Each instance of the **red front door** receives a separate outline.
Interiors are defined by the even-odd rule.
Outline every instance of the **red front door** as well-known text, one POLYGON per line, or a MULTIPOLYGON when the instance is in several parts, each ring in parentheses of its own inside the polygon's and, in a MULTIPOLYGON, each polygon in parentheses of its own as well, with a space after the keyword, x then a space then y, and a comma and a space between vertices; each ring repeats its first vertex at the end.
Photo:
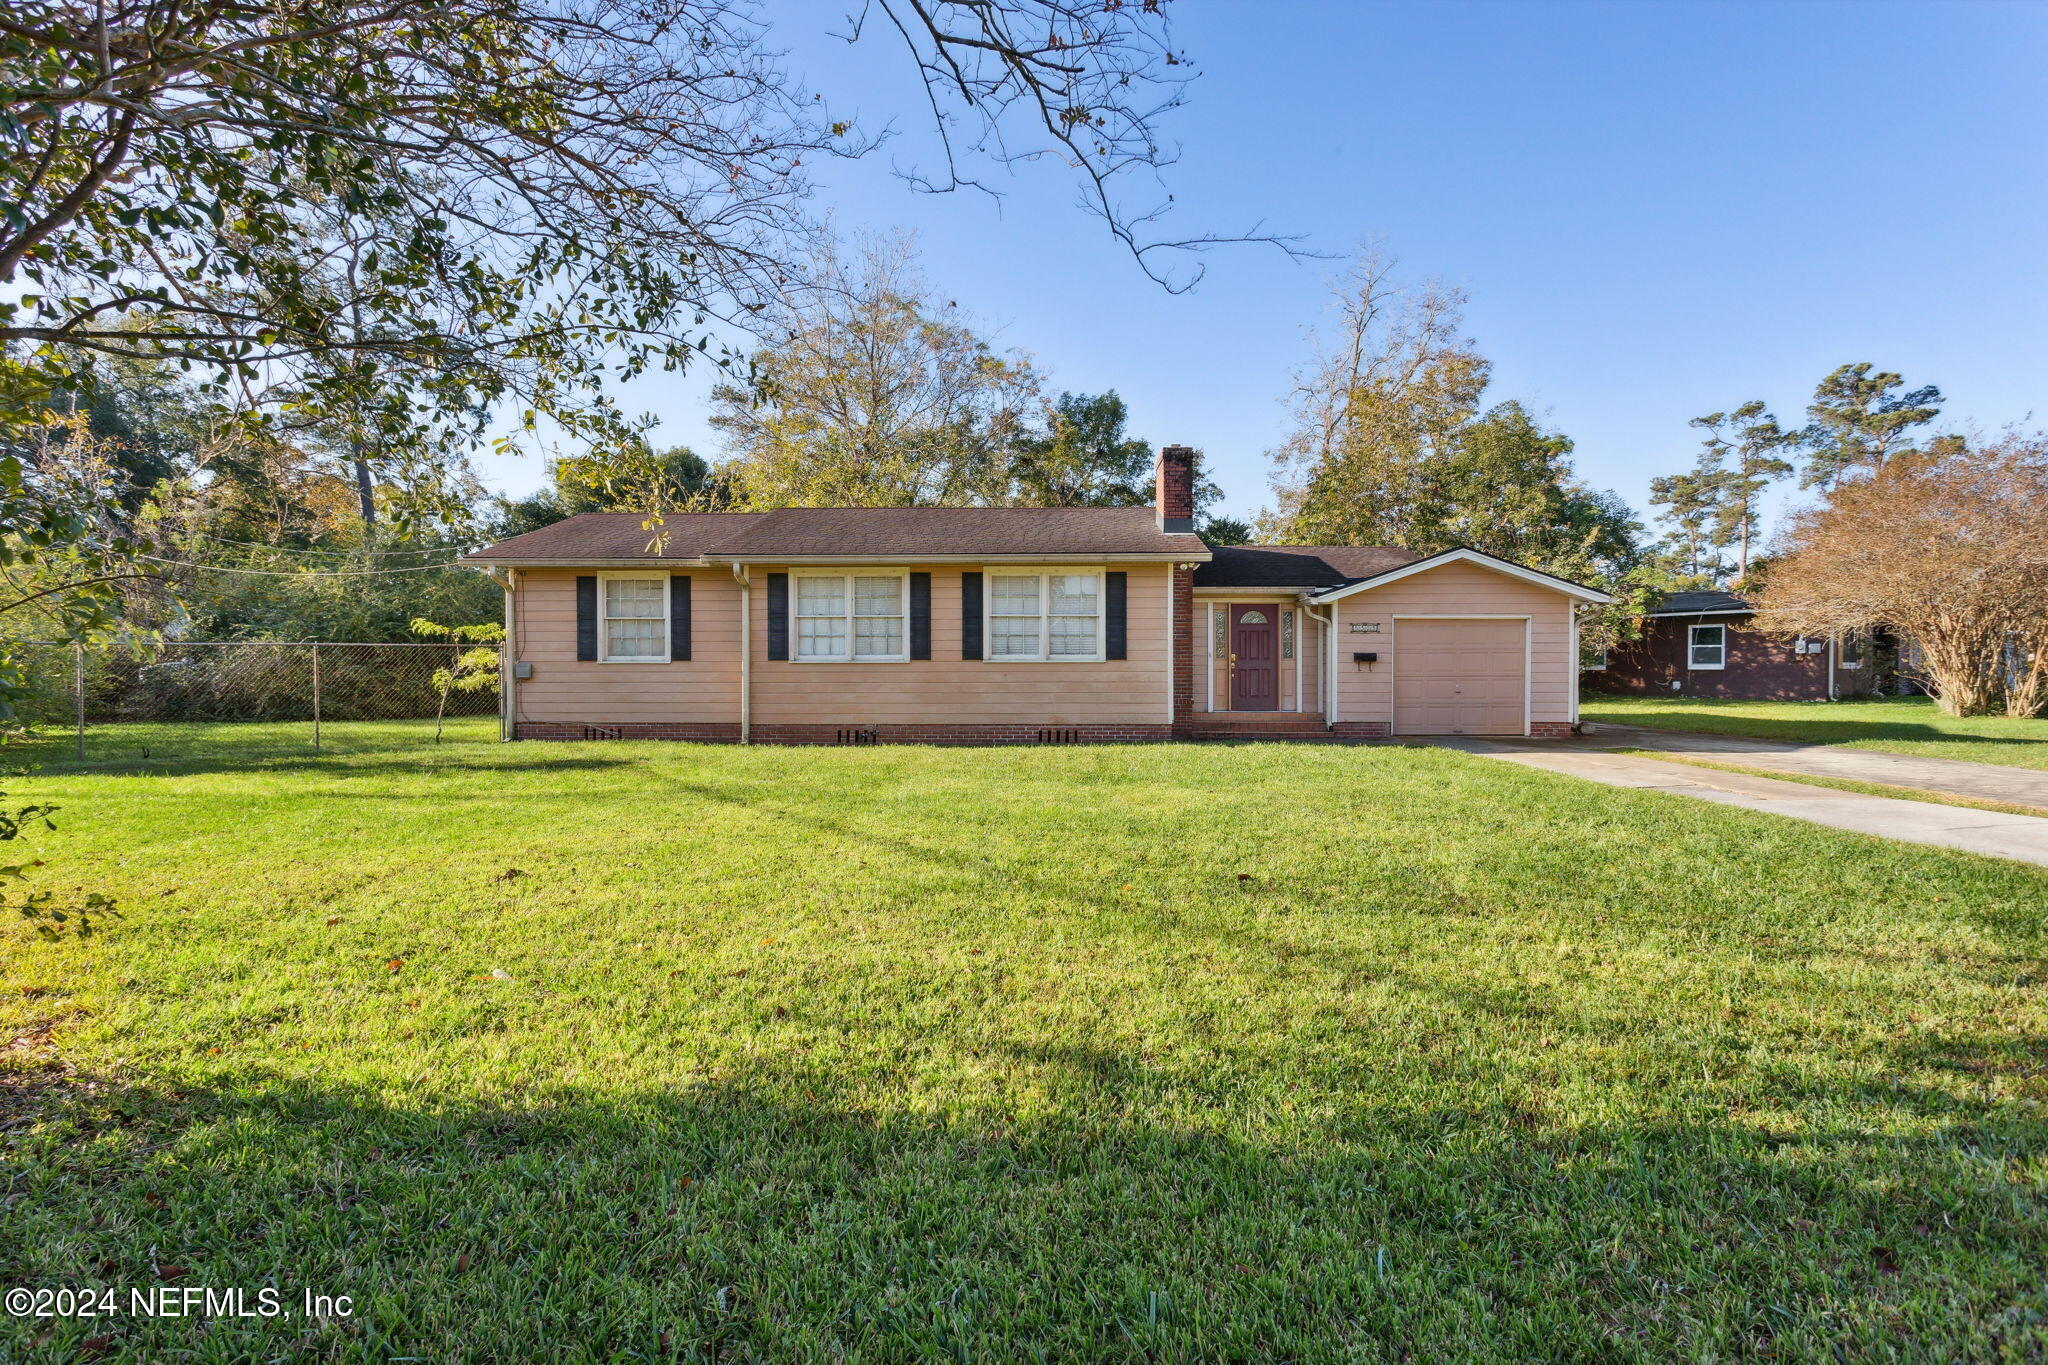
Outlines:
POLYGON ((1233 605, 1230 609, 1230 709, 1234 711, 1274 710, 1278 708, 1277 608, 1260 605, 1233 605))

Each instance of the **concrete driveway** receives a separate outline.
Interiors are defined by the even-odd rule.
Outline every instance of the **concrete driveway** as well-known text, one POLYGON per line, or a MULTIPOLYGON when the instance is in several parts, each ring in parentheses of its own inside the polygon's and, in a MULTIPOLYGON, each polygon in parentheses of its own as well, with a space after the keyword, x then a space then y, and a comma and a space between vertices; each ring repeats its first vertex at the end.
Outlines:
MULTIPOLYGON (((1639 737, 1657 736, 1672 752, 1689 752, 1714 761, 1751 763, 1727 750, 1683 747, 1669 741, 1720 741, 1727 738, 1604 726, 1587 737, 1566 742, 1446 737, 1426 741, 1447 748, 1615 786, 1653 790, 1811 821, 1822 825, 1914 843, 1948 848, 2048 867, 2048 817, 1980 810, 1834 790, 1744 773, 1732 773, 1610 751, 1616 748, 1648 748, 1639 737)), ((1843 768, 1779 768, 1825 776, 1919 786, 2001 801, 2045 800, 2034 786, 2000 786, 1996 794, 1869 775, 1873 768, 1853 765, 1843 768), (2032 798, 2012 795, 2017 791, 2033 792, 2032 798)), ((1943 781, 1968 780, 1946 770, 1985 768, 1995 786, 2000 773, 2035 784, 2048 774, 1940 760, 1835 750, 1840 757, 1938 765, 1943 781)), ((1824 746, 1771 746, 1776 749, 1817 750, 1824 746)), ((1876 770, 1898 773, 1899 767, 1876 765, 1876 770)))
POLYGON ((1656 750, 1773 771, 1883 784, 2048 809, 2048 771, 1815 744, 1805 744, 1704 733, 1671 731, 1607 723, 1588 723, 1584 745, 1656 750))

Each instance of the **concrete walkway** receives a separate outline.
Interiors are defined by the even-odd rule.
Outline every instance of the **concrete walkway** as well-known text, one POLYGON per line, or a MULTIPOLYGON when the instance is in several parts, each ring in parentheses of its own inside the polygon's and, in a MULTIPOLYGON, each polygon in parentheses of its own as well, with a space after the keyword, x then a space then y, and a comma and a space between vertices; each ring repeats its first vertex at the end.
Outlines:
POLYGON ((1444 747, 1620 787, 1647 789, 1807 820, 1817 824, 1904 841, 1949 848, 2048 867, 2048 818, 1874 796, 1603 751, 1582 741, 1553 742, 1448 738, 1430 741, 1444 747))
POLYGON ((1607 723, 1587 723, 1583 744, 1598 748, 1636 748, 1690 755, 1706 760, 1787 773, 1884 784, 1972 798, 2039 807, 2048 812, 2048 771, 1816 744, 1804 744, 1725 735, 1662 730, 1607 723))

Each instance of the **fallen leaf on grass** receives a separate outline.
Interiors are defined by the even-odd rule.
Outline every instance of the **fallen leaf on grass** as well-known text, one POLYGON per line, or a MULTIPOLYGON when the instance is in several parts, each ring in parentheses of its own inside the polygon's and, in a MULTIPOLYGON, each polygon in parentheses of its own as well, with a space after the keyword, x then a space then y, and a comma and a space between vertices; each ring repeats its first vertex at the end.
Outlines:
POLYGON ((167 1265, 159 1268, 156 1273, 158 1278, 164 1280, 171 1280, 181 1278, 187 1273, 187 1268, 180 1265, 167 1265))
POLYGON ((398 972, 404 966, 404 959, 395 957, 388 960, 386 964, 387 970, 394 973, 398 972))
POLYGON ((466 1273, 469 1268, 470 1262, 470 1257, 466 1252, 458 1257, 454 1267, 457 1274, 466 1273))
POLYGON ((83 1339, 79 1344, 79 1350, 97 1355, 105 1352, 113 1346, 114 1338, 110 1334, 90 1337, 83 1339))
POLYGON ((1252 874, 1242 872, 1236 873, 1236 879, 1240 882, 1245 882, 1252 879, 1252 874))
POLYGON ((773 1008, 773 1016, 778 1019, 782 1019, 788 1017, 788 1011, 785 1006, 778 1005, 773 1008))
POLYGON ((326 925, 330 927, 340 924, 342 921, 342 916, 332 916, 325 921, 326 925))
POLYGON ((1884 1247, 1877 1247, 1872 1249, 1872 1255, 1881 1274, 1888 1276, 1897 1276, 1900 1272, 1900 1268, 1891 1250, 1884 1247))
POLYGON ((500 882, 507 882, 529 875, 524 870, 514 867, 507 869, 494 879, 500 882))

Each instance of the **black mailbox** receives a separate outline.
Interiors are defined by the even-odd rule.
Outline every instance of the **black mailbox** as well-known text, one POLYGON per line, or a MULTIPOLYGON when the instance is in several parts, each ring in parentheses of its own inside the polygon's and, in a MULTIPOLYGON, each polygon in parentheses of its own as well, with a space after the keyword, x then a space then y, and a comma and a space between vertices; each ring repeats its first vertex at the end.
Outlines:
POLYGON ((1379 655, 1375 652, 1354 652, 1353 657, 1355 663, 1377 663, 1379 655))

